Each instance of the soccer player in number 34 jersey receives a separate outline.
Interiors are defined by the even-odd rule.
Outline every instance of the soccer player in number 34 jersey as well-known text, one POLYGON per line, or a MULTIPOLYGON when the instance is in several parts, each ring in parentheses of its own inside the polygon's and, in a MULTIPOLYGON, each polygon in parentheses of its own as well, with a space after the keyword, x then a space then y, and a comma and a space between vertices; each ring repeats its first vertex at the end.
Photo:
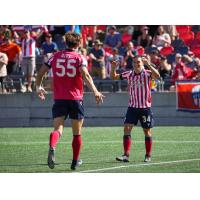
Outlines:
POLYGON ((93 91, 97 104, 102 103, 104 96, 97 90, 89 73, 87 69, 87 61, 77 51, 77 50, 81 43, 81 39, 80 35, 76 33, 68 32, 65 36, 66 42, 68 49, 57 52, 41 67, 38 73, 36 81, 36 88, 39 98, 43 100, 45 99, 45 90, 41 86, 43 78, 50 68, 52 69, 53 77, 53 84, 54 104, 52 110, 53 117, 54 121, 54 129, 50 135, 49 143, 48 164, 49 168, 53 169, 55 165, 55 151, 56 145, 59 139, 63 132, 64 121, 68 116, 71 120, 73 136, 72 147, 73 153, 73 157, 71 165, 71 169, 74 170, 83 162, 79 158, 81 147, 82 141, 81 134, 81 130, 83 122, 84 115, 83 98, 83 78, 89 88, 93 91))
POLYGON ((124 122, 124 133, 123 140, 124 154, 116 158, 117 161, 129 162, 129 156, 131 148, 131 131, 134 125, 137 125, 138 120, 139 120, 143 129, 145 137, 145 142, 146 152, 144 161, 147 162, 151 161, 152 139, 151 129, 153 126, 153 115, 151 109, 151 80, 159 78, 160 76, 159 72, 154 68, 147 57, 136 56, 133 60, 133 70, 127 71, 120 74, 116 74, 117 61, 112 61, 111 76, 112 79, 127 79, 128 83, 129 91, 129 104, 124 122), (145 64, 148 68, 148 71, 144 67, 145 64))

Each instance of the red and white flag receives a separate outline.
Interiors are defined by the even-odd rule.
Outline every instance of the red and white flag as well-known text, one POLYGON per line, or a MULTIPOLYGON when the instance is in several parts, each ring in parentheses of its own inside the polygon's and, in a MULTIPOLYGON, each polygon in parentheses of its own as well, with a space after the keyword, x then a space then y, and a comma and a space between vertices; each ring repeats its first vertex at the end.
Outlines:
POLYGON ((200 112, 200 81, 196 81, 190 80, 192 81, 180 81, 176 82, 176 102, 177 110, 180 111, 185 111, 200 112))

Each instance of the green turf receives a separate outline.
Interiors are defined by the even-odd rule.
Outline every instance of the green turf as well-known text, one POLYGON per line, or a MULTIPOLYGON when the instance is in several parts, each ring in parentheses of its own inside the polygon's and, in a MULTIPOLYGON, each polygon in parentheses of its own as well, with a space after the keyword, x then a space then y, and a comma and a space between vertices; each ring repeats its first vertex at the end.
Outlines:
MULTIPOLYGON (((133 143, 129 163, 120 163, 115 161, 115 157, 122 154, 122 139, 123 127, 91 127, 89 128, 83 128, 83 146, 81 154, 81 157, 84 163, 77 171, 98 170, 93 172, 121 173, 130 172, 136 173, 139 172, 143 173, 150 172, 200 172, 200 127, 157 127, 153 129, 153 138, 154 142, 153 146, 152 161, 150 164, 144 165, 143 161, 145 152, 143 131, 140 127, 135 128, 132 133, 133 143)), ((71 172, 70 167, 72 153, 71 146, 72 133, 70 128, 66 128, 56 150, 56 166, 53 170, 49 169, 46 163, 47 159, 49 133, 53 129, 49 128, 0 128, 0 172, 32 172, 36 173, 39 172, 71 172)))

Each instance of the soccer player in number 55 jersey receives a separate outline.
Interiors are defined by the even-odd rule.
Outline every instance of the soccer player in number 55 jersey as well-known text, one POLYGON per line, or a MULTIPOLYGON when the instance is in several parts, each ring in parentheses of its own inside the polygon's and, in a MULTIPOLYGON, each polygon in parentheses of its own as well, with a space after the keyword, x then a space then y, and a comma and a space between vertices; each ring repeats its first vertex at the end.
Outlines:
POLYGON ((147 162, 151 161, 152 140, 151 129, 153 126, 153 115, 151 109, 151 80, 159 78, 160 76, 159 72, 154 68, 147 57, 136 56, 133 60, 133 70, 127 71, 120 74, 116 74, 117 61, 112 61, 111 78, 114 79, 127 79, 129 88, 129 104, 124 122, 124 133, 123 140, 124 154, 116 158, 116 160, 125 162, 129 162, 129 156, 131 148, 131 131, 134 125, 137 125, 138 120, 139 120, 143 129, 145 137, 145 142, 146 152, 144 161, 147 162), (144 67, 145 64, 148 68, 148 71, 144 67))
POLYGON ((54 104, 52 110, 53 117, 54 121, 54 129, 50 135, 49 143, 48 164, 49 168, 53 169, 55 165, 55 151, 56 145, 59 139, 62 134, 64 125, 64 121, 68 116, 71 120, 73 136, 72 147, 73 153, 73 157, 71 167, 72 171, 83 162, 79 158, 81 147, 82 141, 81 134, 81 130, 83 122, 84 115, 83 98, 83 78, 88 86, 94 94, 97 104, 102 103, 104 96, 97 90, 89 73, 87 69, 87 61, 77 52, 78 46, 79 48, 81 42, 81 38, 79 34, 75 33, 68 32, 65 36, 66 42, 68 49, 57 52, 41 67, 38 73, 36 81, 36 88, 39 98, 43 100, 45 99, 45 91, 41 86, 44 75, 48 72, 51 67, 53 75, 53 84, 54 104))

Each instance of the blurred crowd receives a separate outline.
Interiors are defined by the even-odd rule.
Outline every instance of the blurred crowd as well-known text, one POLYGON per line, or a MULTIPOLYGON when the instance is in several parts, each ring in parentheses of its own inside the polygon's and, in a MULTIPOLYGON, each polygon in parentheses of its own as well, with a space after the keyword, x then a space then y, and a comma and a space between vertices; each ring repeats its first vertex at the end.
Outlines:
POLYGON ((79 51, 88 61, 88 69, 94 80, 109 80, 110 75, 111 63, 114 59, 118 61, 118 72, 122 72, 133 68, 133 59, 135 55, 147 56, 159 71, 161 75, 161 80, 152 84, 153 89, 157 91, 159 82, 163 82, 163 89, 167 91, 175 91, 175 82, 178 80, 200 80, 200 26, 196 25, 122 25, 53 25, 13 25, 0 25, 0 93, 16 92, 15 83, 20 84, 20 88, 19 92, 32 92, 34 89, 34 83, 38 68, 55 52, 67 48, 64 39, 65 33, 69 31, 80 33, 82 36, 82 45, 79 51))

